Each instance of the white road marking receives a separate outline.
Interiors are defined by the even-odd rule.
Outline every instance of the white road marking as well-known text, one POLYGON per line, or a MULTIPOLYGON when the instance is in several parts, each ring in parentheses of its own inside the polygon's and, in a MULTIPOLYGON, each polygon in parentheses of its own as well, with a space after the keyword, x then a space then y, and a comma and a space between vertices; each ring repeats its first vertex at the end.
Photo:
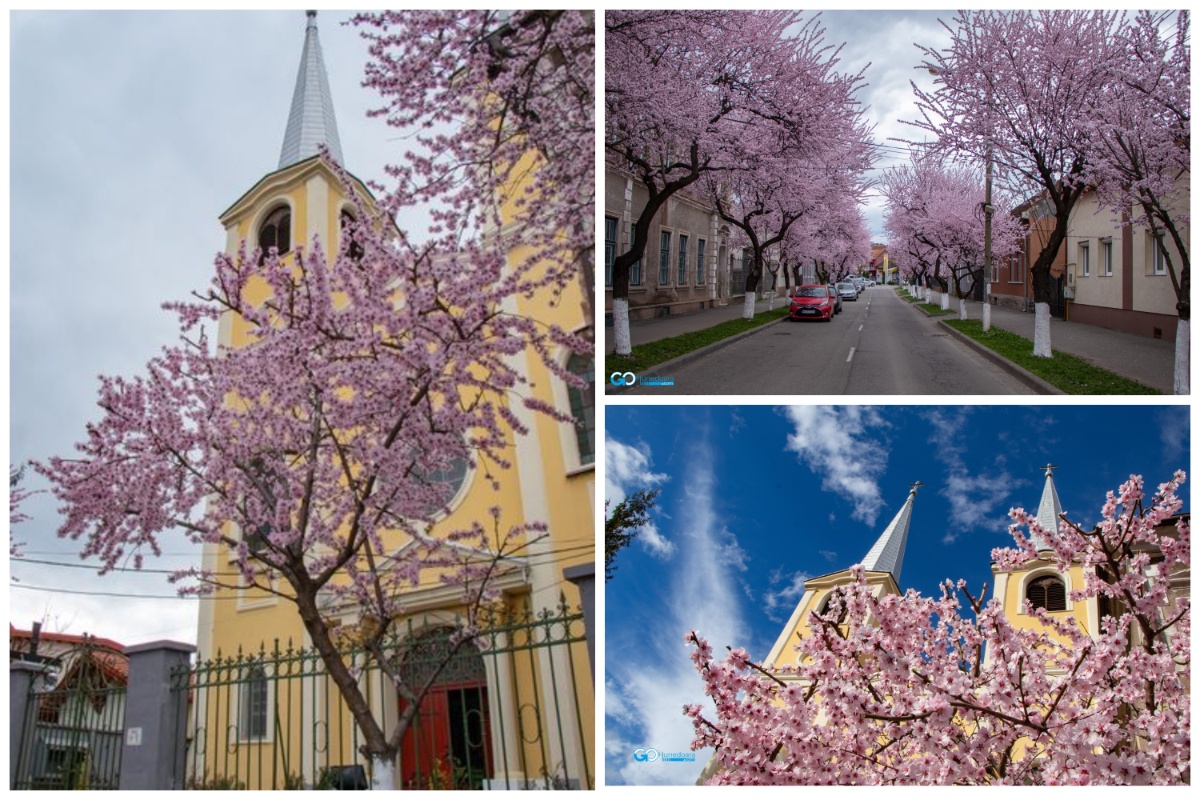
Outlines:
POLYGON ((848 363, 850 362, 852 358, 856 348, 855 347, 851 347, 848 355, 846 361, 848 363))
POLYGON ((862 331, 864 326, 862 325, 860 325, 859 329, 860 333, 862 331))

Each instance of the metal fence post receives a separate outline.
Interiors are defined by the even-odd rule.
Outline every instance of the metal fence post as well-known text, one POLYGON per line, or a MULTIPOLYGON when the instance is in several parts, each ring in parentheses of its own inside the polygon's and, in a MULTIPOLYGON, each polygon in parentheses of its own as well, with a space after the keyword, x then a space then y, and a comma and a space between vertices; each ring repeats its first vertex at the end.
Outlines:
POLYGON ((594 622, 594 581, 595 567, 594 562, 567 568, 563 570, 563 577, 577 586, 579 590, 586 631, 585 632, 591 670, 594 683, 594 663, 595 659, 594 650, 595 629, 594 622))
POLYGON ((125 648, 125 653, 129 658, 129 677, 120 786, 120 790, 155 790, 182 789, 186 754, 187 693, 173 690, 171 671, 188 665, 189 657, 196 649, 193 645, 170 641, 157 641, 125 648))
POLYGON ((35 680, 46 672, 47 665, 18 661, 10 662, 10 690, 9 694, 10 716, 10 789, 15 789, 19 778, 18 773, 22 760, 22 749, 25 744, 24 736, 26 723, 30 714, 29 706, 31 698, 31 691, 35 680))

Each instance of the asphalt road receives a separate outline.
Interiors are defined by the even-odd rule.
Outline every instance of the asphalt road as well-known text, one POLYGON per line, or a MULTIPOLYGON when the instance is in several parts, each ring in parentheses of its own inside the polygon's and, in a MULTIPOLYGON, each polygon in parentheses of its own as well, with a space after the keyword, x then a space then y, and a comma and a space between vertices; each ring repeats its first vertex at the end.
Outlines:
POLYGON ((864 291, 856 301, 844 301, 843 312, 830 321, 784 321, 678 368, 654 371, 656 376, 674 378, 674 387, 637 386, 622 394, 692 395, 703 394, 942 395, 992 395, 1033 394, 1032 390, 961 343, 899 297, 891 287, 875 286, 864 291))

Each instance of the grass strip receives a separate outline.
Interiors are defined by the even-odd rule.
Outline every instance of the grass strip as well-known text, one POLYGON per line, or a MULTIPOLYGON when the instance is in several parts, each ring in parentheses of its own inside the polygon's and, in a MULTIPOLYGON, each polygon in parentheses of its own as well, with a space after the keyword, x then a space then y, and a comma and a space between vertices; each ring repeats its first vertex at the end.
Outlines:
POLYGON ((1161 394, 1160 391, 1091 364, 1075 356, 1052 350, 1052 358, 1035 357, 1032 353, 1033 346, 1031 341, 1016 334, 994 327, 985 333, 979 320, 956 320, 946 320, 947 325, 952 327, 1065 392, 1073 395, 1096 394, 1161 394))
POLYGON ((752 320, 736 319, 723 322, 709 328, 634 346, 630 357, 624 357, 609 353, 605 358, 605 375, 617 371, 643 372, 652 367, 704 347, 787 316, 789 310, 786 304, 782 308, 756 313, 752 320))
POLYGON ((940 304, 926 303, 923 302, 918 305, 932 316, 949 315, 947 314, 957 313, 957 309, 942 309, 940 304))

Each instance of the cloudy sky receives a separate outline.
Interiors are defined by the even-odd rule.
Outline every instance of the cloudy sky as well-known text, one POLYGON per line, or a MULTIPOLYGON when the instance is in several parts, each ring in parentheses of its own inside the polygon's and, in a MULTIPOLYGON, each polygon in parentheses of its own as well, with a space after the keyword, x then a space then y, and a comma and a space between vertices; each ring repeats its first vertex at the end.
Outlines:
MULTIPOLYGON (((10 16, 10 336, 10 464, 71 453, 94 409, 98 374, 134 374, 175 335, 174 319, 158 306, 205 286, 224 236, 217 217, 260 178, 277 166, 304 36, 305 18, 301 11, 261 13, 15 12, 10 16)), ((161 574, 122 573, 100 578, 80 566, 75 543, 58 541, 53 499, 41 493, 25 504, 31 520, 16 529, 16 539, 28 541, 27 560, 11 563, 10 621, 23 629, 40 619, 52 630, 95 633, 129 643, 165 638, 195 641, 195 601, 174 599, 161 574)), ((405 143, 381 121, 365 118, 376 98, 359 86, 367 49, 341 12, 322 12, 317 20, 347 167, 362 179, 379 177, 383 163, 399 160, 405 143)), ((188 547, 164 540, 167 557, 152 568, 172 568, 196 559, 188 547)), ((40 479, 27 470, 24 486, 41 489, 40 479)))
MULTIPOLYGON (((693 628, 707 638, 719 656, 726 646, 745 646, 756 662, 766 655, 803 593, 804 579, 847 568, 861 561, 906 499, 911 482, 924 482, 916 497, 900 586, 935 595, 942 580, 964 578, 974 594, 992 578, 989 566, 991 548, 1010 545, 1007 511, 1016 506, 1036 510, 1044 485, 1043 464, 1052 463, 1063 510, 1085 526, 1096 521, 1106 493, 1137 472, 1153 488, 1190 463, 1189 408, 1142 406, 794 406, 609 406, 606 410, 606 500, 613 502, 641 488, 661 488, 653 529, 619 553, 615 575, 606 585, 605 730, 606 784, 687 784, 695 781, 709 754, 699 753, 696 762, 635 762, 634 750, 688 751, 693 727, 680 711, 685 703, 704 702, 703 685, 688 657, 683 635, 693 628)), ((1184 484, 1184 510, 1190 510, 1190 484, 1184 484)))

